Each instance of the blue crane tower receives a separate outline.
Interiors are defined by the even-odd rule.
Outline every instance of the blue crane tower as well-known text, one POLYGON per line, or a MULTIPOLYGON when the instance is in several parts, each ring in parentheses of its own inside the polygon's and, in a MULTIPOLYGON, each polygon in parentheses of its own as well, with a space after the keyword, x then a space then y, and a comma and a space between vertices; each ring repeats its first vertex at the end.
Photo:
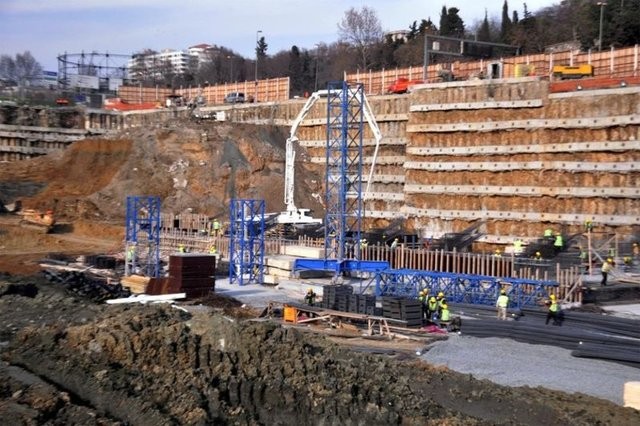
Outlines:
POLYGON ((160 209, 161 205, 160 198, 156 196, 128 196, 126 200, 126 212, 125 259, 125 275, 128 276, 135 273, 151 277, 159 277, 159 270, 160 224, 160 209))
POLYGON ((264 264, 265 200, 233 199, 231 203, 229 235, 230 241, 229 258, 229 276, 231 284, 236 283, 240 285, 251 284, 263 284, 264 264))
POLYGON ((362 261, 361 250, 362 218, 364 214, 362 183, 363 157, 363 135, 365 108, 366 102, 363 83, 329 82, 327 93, 327 130, 325 192, 325 246, 324 259, 297 259, 294 264, 294 270, 304 269, 334 271, 336 276, 349 271, 379 271, 388 268, 388 262, 362 261))

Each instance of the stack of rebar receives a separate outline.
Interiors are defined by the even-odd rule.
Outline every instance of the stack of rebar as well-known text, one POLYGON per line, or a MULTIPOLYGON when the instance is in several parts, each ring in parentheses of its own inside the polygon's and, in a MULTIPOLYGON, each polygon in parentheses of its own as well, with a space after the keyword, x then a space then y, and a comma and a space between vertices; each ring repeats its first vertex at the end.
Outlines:
POLYGON ((462 333, 477 337, 498 337, 507 338, 526 343, 556 346, 572 350, 572 356, 594 358, 622 363, 640 368, 640 320, 590 313, 567 311, 559 314, 559 325, 555 325, 551 318, 547 324, 547 312, 535 309, 525 309, 518 313, 512 313, 516 321, 498 321, 495 317, 495 311, 488 307, 460 305, 452 305, 452 311, 460 314, 468 319, 463 322, 462 333))

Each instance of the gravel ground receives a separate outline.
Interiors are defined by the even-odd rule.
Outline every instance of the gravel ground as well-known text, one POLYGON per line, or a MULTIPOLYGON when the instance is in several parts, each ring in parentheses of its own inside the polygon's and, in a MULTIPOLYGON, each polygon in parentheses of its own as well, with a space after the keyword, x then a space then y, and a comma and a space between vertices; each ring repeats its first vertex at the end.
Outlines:
POLYGON ((498 384, 515 387, 519 386, 542 387, 573 393, 578 392, 612 401, 617 404, 623 405, 623 393, 624 383, 630 381, 640 381, 640 369, 604 361, 572 357, 569 350, 550 346, 525 344, 502 338, 477 338, 469 336, 452 336, 447 340, 434 343, 421 358, 435 365, 443 365, 453 370, 463 373, 468 373, 479 379, 487 379, 498 384))

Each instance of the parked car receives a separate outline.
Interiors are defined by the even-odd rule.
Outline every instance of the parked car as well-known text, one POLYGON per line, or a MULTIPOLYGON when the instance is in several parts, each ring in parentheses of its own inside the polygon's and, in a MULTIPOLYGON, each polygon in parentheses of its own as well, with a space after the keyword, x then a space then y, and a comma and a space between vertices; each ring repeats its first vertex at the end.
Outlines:
POLYGON ((387 91, 390 93, 394 93, 399 94, 407 92, 410 86, 425 83, 421 80, 410 80, 407 78, 399 78, 392 83, 392 84, 388 86, 387 91))
POLYGON ((224 103, 232 103, 230 104, 237 103, 244 103, 245 101, 245 94, 241 92, 231 92, 226 95, 224 99, 224 103))

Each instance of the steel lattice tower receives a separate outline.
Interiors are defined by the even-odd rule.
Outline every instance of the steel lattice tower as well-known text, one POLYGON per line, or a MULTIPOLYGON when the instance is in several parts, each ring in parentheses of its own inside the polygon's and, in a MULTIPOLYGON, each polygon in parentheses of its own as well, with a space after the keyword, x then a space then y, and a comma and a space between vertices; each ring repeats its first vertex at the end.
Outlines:
POLYGON ((229 273, 230 283, 237 283, 243 285, 253 283, 263 284, 264 262, 265 200, 251 200, 235 199, 231 201, 230 218, 230 250, 229 273))
POLYGON ((160 220, 160 209, 161 205, 160 198, 155 196, 131 196, 126 198, 126 230, 125 253, 125 276, 137 273, 150 277, 159 277, 160 220))
POLYGON ((361 224, 363 213, 362 186, 362 150, 364 95, 364 87, 361 83, 351 84, 343 82, 330 83, 328 88, 327 119, 326 173, 325 182, 326 193, 325 240, 325 259, 336 259, 336 273, 340 272, 343 261, 347 259, 360 260, 360 250, 361 224))

